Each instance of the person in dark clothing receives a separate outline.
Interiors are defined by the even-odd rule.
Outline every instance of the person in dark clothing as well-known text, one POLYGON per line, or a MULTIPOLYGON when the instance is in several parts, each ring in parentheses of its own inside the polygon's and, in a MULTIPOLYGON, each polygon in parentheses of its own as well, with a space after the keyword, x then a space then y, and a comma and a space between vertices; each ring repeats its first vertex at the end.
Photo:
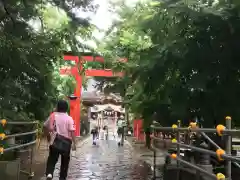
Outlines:
POLYGON ((97 126, 95 127, 91 130, 91 132, 93 139, 93 145, 96 145, 96 141, 98 137, 98 127, 97 126))
POLYGON ((62 100, 60 100, 57 105, 57 108, 55 112, 51 114, 47 120, 44 124, 45 132, 46 132, 50 135, 50 139, 49 154, 47 161, 46 174, 47 180, 51 180, 53 178, 53 174, 55 167, 56 164, 58 160, 59 156, 61 156, 60 178, 60 180, 66 180, 68 171, 68 169, 70 158, 71 146, 75 151, 76 149, 75 132, 74 122, 72 118, 67 114, 68 106, 67 102, 62 100))

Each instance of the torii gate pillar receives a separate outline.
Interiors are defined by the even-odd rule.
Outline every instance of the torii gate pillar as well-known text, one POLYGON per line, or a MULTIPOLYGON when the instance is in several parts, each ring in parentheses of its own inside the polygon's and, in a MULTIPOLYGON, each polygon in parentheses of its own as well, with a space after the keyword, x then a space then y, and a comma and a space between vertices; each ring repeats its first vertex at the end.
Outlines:
MULTIPOLYGON (((82 70, 82 61, 81 63, 78 56, 74 56, 64 55, 64 60, 68 60, 75 61, 75 66, 71 68, 60 69, 60 74, 65 74, 72 75, 75 77, 76 81, 76 86, 74 94, 76 98, 75 100, 70 100, 70 116, 73 118, 75 125, 76 130, 75 133, 76 136, 80 136, 80 114, 81 98, 82 82, 82 78, 79 72, 80 69, 80 73, 82 70), (79 66, 79 70, 78 67, 78 65, 79 66)), ((86 76, 99 76, 104 77, 123 76, 123 74, 122 72, 118 73, 114 73, 113 71, 109 70, 98 70, 93 69, 89 70, 86 70, 85 73, 86 76)), ((82 56, 81 58, 85 61, 93 61, 104 62, 104 58, 99 56, 98 57, 88 56, 82 56)), ((122 59, 118 60, 120 61, 125 62, 128 60, 124 58, 122 59)))
MULTIPOLYGON (((75 135, 78 136, 80 136, 80 114, 81 96, 82 82, 82 78, 79 74, 78 69, 76 66, 72 68, 71 67, 70 71, 64 70, 65 71, 60 70, 60 74, 64 74, 73 75, 76 81, 76 85, 74 93, 74 96, 77 98, 73 98, 69 97, 70 101, 70 116, 73 118, 76 131, 75 130, 75 135)), ((78 57, 77 57, 75 62, 78 62, 78 57)), ((82 65, 81 63, 80 67, 81 65, 80 70, 82 70, 82 65)), ((64 55, 64 58, 66 61, 65 57, 64 55)))

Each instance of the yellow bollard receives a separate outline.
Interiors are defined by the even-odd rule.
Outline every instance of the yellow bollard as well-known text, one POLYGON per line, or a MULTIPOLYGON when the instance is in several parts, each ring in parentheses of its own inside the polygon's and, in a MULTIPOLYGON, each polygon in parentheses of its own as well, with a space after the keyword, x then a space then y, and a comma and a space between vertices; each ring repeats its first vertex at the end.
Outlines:
POLYGON ((197 123, 195 122, 191 122, 189 126, 189 127, 193 129, 196 128, 197 128, 197 123))
POLYGON ((216 152, 217 156, 219 161, 223 161, 224 159, 222 157, 223 154, 224 156, 225 152, 223 149, 217 149, 216 152))
POLYGON ((3 154, 4 150, 4 148, 2 147, 0 147, 0 154, 3 154))
POLYGON ((231 120, 231 117, 230 116, 226 116, 225 120, 231 120))
POLYGON ((227 128, 226 127, 220 124, 218 126, 217 124, 216 130, 218 135, 221 136, 223 135, 223 131, 227 128))
POLYGON ((225 180, 225 175, 221 173, 217 173, 216 178, 217 176, 217 180, 225 180))
POLYGON ((174 129, 179 127, 175 124, 173 124, 172 127, 174 129))
POLYGON ((0 140, 4 140, 6 136, 4 133, 1 133, 0 136, 0 140))
POLYGON ((177 158, 177 154, 174 153, 169 156, 173 159, 176 159, 177 158))
POLYGON ((7 121, 6 119, 2 119, 1 122, 2 126, 6 126, 4 125, 8 122, 7 121))

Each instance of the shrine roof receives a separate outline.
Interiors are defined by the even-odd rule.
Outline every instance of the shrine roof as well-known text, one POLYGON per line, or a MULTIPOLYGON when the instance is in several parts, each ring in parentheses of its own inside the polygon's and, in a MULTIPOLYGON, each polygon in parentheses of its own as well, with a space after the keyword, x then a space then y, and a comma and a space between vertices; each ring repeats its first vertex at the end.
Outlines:
POLYGON ((91 110, 90 108, 91 112, 95 112, 108 111, 116 111, 121 113, 125 113, 125 108, 121 108, 123 107, 120 105, 108 104, 104 104, 102 105, 93 105, 95 106, 91 107, 91 110))
POLYGON ((106 95, 105 94, 101 92, 94 91, 92 92, 83 92, 82 95, 82 101, 85 102, 87 101, 92 102, 97 102, 95 101, 99 102, 107 100, 112 100, 116 102, 122 102, 122 96, 121 98, 120 94, 114 93, 110 93, 106 95))

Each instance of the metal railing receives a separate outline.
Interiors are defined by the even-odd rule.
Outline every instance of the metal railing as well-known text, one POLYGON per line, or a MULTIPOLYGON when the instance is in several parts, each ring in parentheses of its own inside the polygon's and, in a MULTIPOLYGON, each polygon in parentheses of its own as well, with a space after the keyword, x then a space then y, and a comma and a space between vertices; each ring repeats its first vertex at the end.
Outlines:
MULTIPOLYGON (((240 134, 240 130, 235 129, 231 129, 231 117, 227 116, 226 119, 226 126, 220 124, 215 128, 199 128, 197 123, 190 123, 189 127, 185 128, 180 126, 180 121, 178 121, 178 125, 174 124, 170 127, 164 127, 150 126, 155 131, 166 132, 170 132, 174 133, 176 138, 173 138, 170 143, 176 147, 176 153, 165 153, 166 156, 177 161, 177 167, 184 165, 191 168, 195 169, 196 172, 201 172, 202 175, 206 176, 210 179, 220 180, 231 179, 231 165, 232 163, 236 165, 236 167, 240 167, 239 162, 240 164, 240 158, 232 156, 231 152, 232 148, 232 135, 240 134), (182 147, 193 150, 193 151, 198 152, 202 154, 208 155, 208 160, 210 163, 210 156, 214 156, 220 161, 226 161, 226 178, 224 174, 220 173, 215 174, 206 170, 204 166, 200 166, 194 163, 190 163, 182 158, 180 152, 180 147, 182 147), (180 141, 180 132, 190 133, 195 132, 206 140, 211 145, 216 148, 216 151, 212 151, 208 149, 191 145, 185 144, 180 141), (212 140, 206 133, 215 133, 219 136, 227 136, 226 142, 225 144, 226 150, 223 149, 212 140)), ((159 137, 153 136, 152 139, 152 147, 154 151, 153 158, 154 167, 153 179, 156 179, 156 164, 156 152, 160 149, 155 146, 156 142, 164 142, 165 140, 159 137)))
POLYGON ((7 152, 15 150, 19 150, 24 148, 27 147, 31 148, 30 161, 29 171, 21 170, 21 168, 20 166, 19 172, 28 176, 28 179, 32 179, 30 178, 34 177, 34 172, 32 171, 33 157, 34 150, 34 146, 37 142, 37 140, 38 134, 37 136, 38 130, 38 121, 27 122, 13 121, 7 121, 6 119, 2 119, 1 121, 0 119, 0 127, 1 125, 4 130, 8 125, 33 125, 33 127, 32 131, 28 132, 12 134, 5 134, 5 131, 1 133, 0 134, 0 156, 3 156, 5 152, 7 152), (4 148, 3 144, 1 142, 10 138, 14 138, 18 137, 25 136, 27 135, 31 135, 34 137, 30 142, 26 142, 22 144, 16 144, 10 147, 4 148), (35 134, 35 138, 34 136, 35 134))

